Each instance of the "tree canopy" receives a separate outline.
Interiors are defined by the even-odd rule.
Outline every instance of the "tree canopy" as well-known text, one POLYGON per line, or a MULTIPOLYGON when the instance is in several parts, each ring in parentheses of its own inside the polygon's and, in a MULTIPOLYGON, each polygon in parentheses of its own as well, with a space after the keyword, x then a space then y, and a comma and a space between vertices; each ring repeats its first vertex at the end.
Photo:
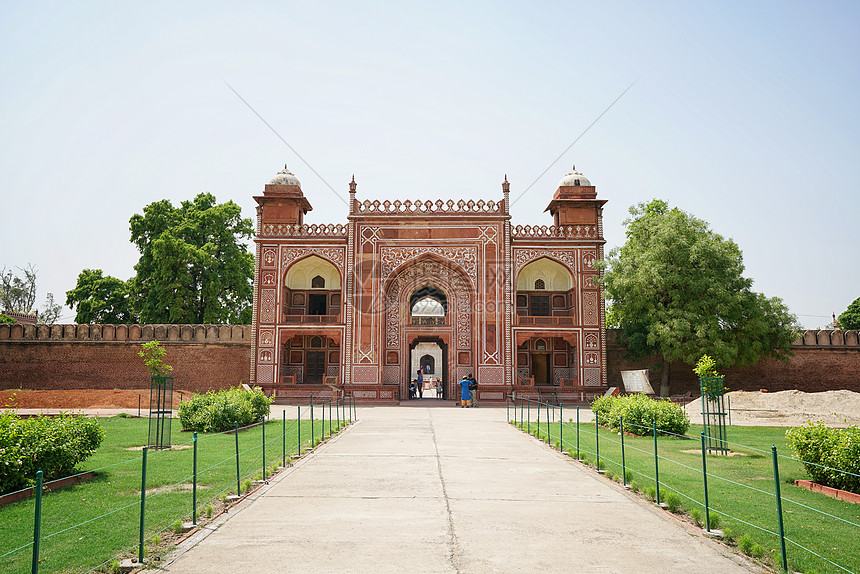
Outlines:
POLYGON ((212 194, 202 193, 190 201, 183 201, 177 209, 167 199, 152 203, 144 208, 143 215, 136 214, 130 219, 131 240, 142 254, 135 268, 137 274, 130 282, 131 305, 139 314, 140 321, 147 323, 225 323, 250 322, 254 258, 240 240, 253 236, 252 220, 241 217, 241 208, 231 200, 219 205, 212 194))
POLYGON ((605 296, 611 303, 608 319, 609 324, 620 328, 629 354, 636 359, 656 355, 661 361, 661 396, 669 395, 669 363, 680 360, 692 366, 704 354, 710 355, 720 369, 735 365, 748 365, 768 356, 787 356, 798 327, 796 318, 778 298, 768 298, 751 290, 752 280, 743 276, 742 252, 735 243, 710 230, 707 223, 660 200, 630 207, 630 218, 626 220, 626 244, 611 250, 607 258, 598 265, 606 271, 602 279, 605 296))
POLYGON ((839 315, 837 322, 840 328, 848 330, 853 330, 860 329, 860 298, 858 298, 853 301, 843 313, 839 315))
POLYGON ((127 281, 104 275, 100 269, 85 269, 80 273, 76 287, 67 292, 67 305, 77 306, 76 320, 80 322, 121 323, 135 321, 146 323, 250 323, 254 260, 242 240, 253 236, 253 225, 250 219, 241 217, 241 208, 232 201, 218 204, 214 195, 202 193, 176 208, 166 199, 144 206, 142 214, 134 214, 130 220, 131 240, 141 254, 135 267, 136 275, 127 281))
POLYGON ((66 305, 73 309, 77 307, 75 322, 80 323, 109 323, 113 324, 130 323, 135 320, 131 307, 127 282, 111 276, 104 275, 102 269, 85 269, 78 275, 76 287, 67 292, 66 305))

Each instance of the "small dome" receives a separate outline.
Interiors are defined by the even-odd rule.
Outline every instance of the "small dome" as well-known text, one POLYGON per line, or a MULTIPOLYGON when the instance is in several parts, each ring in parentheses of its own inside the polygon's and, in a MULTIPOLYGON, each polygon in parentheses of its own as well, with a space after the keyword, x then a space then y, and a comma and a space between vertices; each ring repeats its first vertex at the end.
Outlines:
POLYGON ((588 179, 575 169, 573 165, 572 171, 564 176, 559 183, 559 187, 574 186, 591 186, 592 184, 588 179))
POLYGON ((300 182, 296 176, 291 172, 290 172, 285 163, 284 169, 278 172, 276 175, 269 183, 275 185, 290 185, 301 186, 300 182))

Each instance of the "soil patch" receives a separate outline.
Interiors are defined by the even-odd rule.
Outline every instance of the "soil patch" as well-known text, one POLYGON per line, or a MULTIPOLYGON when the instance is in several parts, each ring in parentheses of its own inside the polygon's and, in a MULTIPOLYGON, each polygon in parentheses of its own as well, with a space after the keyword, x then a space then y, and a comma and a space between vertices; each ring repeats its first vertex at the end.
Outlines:
MULTIPOLYGON (((827 426, 842 427, 860 423, 860 393, 846 390, 842 390, 808 393, 796 390, 774 392, 761 392, 733 391, 726 394, 731 412, 731 424, 743 426, 802 426, 808 421, 823 421, 827 426)), ((686 406, 686 412, 694 424, 702 424, 702 406, 700 397, 686 406)))
MULTIPOLYGON (((148 411, 149 406, 150 389, 85 389, 63 390, 0 390, 0 406, 27 409, 66 409, 70 410, 115 408, 136 409, 140 401, 141 409, 148 411)), ((192 393, 184 390, 175 390, 173 408, 177 408, 181 400, 188 400, 192 393)))

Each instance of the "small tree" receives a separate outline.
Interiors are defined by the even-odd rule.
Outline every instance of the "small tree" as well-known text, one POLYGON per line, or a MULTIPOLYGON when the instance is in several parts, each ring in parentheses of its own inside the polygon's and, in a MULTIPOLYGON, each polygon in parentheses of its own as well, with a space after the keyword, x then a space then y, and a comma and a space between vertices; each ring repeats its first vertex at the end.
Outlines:
POLYGON ((137 354, 142 357, 149 372, 152 377, 159 377, 168 376, 174 367, 164 364, 163 360, 166 356, 166 350, 160 346, 160 341, 155 340, 142 344, 142 350, 137 354))

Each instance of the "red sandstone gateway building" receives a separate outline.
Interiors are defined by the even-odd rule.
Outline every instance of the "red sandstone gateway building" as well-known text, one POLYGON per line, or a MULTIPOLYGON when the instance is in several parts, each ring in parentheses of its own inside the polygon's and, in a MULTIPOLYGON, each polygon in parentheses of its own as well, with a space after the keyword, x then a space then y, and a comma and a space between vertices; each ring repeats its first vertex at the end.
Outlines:
POLYGON ((604 307, 594 265, 603 252, 602 205, 594 186, 575 169, 562 179, 547 208, 554 220, 551 226, 513 226, 510 215, 509 184, 505 178, 501 200, 457 201, 358 201, 354 178, 350 185, 348 222, 307 226, 303 218, 312 208, 297 178, 285 168, 277 174, 258 196, 252 346, 251 383, 274 390, 278 396, 296 400, 337 387, 364 401, 394 402, 408 397, 408 384, 420 367, 429 379, 442 378, 446 397, 456 398, 456 384, 464 374, 474 373, 479 383, 479 400, 500 401, 511 391, 541 393, 577 401, 599 392, 606 386, 604 307))

